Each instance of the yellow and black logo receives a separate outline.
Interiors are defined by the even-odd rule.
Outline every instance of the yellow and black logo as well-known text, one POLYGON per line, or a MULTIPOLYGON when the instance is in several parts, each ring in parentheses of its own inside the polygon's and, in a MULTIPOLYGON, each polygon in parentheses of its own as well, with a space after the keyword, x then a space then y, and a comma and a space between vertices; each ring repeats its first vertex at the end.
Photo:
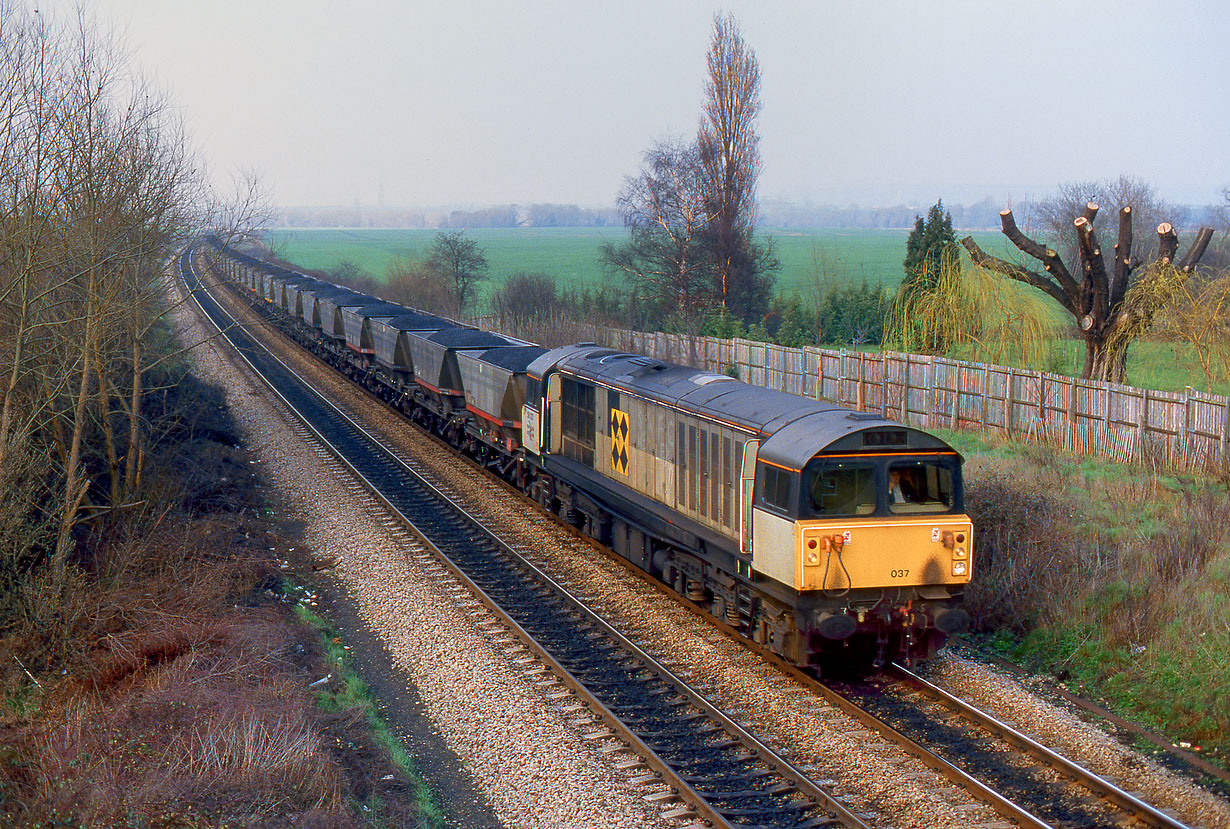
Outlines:
POLYGON ((627 413, 616 409, 610 408, 609 422, 611 438, 611 453, 612 469, 627 477, 629 468, 629 422, 627 413))

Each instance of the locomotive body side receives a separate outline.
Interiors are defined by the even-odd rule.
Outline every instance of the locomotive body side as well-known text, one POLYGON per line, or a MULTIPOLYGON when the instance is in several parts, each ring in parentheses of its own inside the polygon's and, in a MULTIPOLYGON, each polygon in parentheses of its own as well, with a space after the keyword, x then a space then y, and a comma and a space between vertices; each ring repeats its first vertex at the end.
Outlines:
POLYGON ((762 643, 798 662, 819 664, 834 653, 869 662, 907 655, 930 656, 946 634, 962 629, 967 618, 956 605, 969 573, 972 528, 961 509, 959 457, 943 442, 918 430, 839 407, 752 387, 727 377, 593 347, 551 353, 530 369, 542 401, 526 410, 527 445, 553 477, 551 507, 762 643), (893 470, 919 491, 911 504, 889 505, 884 494, 893 470), (863 501, 837 501, 834 492, 850 498, 849 464, 856 463, 863 501))

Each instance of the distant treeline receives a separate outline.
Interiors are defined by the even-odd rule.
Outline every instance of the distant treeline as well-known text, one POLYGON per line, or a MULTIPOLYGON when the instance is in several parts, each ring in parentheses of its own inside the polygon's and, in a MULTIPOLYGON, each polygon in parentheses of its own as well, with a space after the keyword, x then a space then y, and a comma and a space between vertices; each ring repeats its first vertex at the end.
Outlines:
MULTIPOLYGON (((620 227, 622 222, 617 208, 587 208, 572 204, 541 203, 528 205, 506 204, 468 210, 365 206, 283 207, 276 221, 282 227, 423 228, 600 227, 620 227)), ((760 204, 758 225, 767 228, 912 228, 917 217, 926 213, 926 206, 902 205, 883 207, 842 206, 772 201, 760 204)), ((955 227, 965 229, 998 229, 1004 203, 988 197, 971 205, 945 205, 955 227)), ((1214 207, 1191 206, 1173 223, 1182 227, 1185 222, 1210 224, 1214 207)), ((1020 218, 1028 212, 1028 205, 1012 205, 1020 218)), ((1221 226, 1221 221, 1212 221, 1213 226, 1221 226)))
MULTIPOLYGON (((903 204, 883 207, 843 206, 775 201, 761 203, 759 211, 759 220, 762 227, 795 228, 845 228, 906 229, 913 228, 917 217, 926 213, 927 206, 903 204)), ((1006 206, 1000 201, 987 197, 971 206, 945 204, 945 209, 951 214, 954 226, 969 229, 1000 228, 999 213, 1006 206)))
POLYGON ((399 207, 345 206, 299 207, 282 208, 278 220, 281 227, 429 228, 585 227, 622 226, 622 221, 616 208, 591 209, 572 204, 541 203, 528 205, 506 204, 467 210, 423 209, 399 207))

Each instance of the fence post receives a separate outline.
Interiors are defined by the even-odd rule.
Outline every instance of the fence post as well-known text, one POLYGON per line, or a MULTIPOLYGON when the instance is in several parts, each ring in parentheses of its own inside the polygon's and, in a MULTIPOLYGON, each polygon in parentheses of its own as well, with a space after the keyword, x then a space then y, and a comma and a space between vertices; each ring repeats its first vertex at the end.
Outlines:
POLYGON ((909 391, 911 387, 911 356, 908 352, 905 356, 905 363, 903 371, 901 386, 901 419, 903 423, 909 423, 909 391))
POLYGON ((1007 376, 1005 394, 1005 429, 1007 434, 1011 436, 1013 429, 1014 388, 1015 384, 1015 372, 1013 368, 1009 366, 1007 376))
POLYGON ((1190 399, 1190 394, 1192 390, 1191 386, 1186 386, 1183 393, 1184 413, 1182 431, 1182 440, 1181 451, 1186 455, 1190 428, 1190 416, 1191 412, 1190 399))
POLYGON ((880 408, 882 417, 887 418, 888 410, 889 387, 890 383, 889 376, 889 366, 890 360, 887 352, 881 352, 879 359, 881 367, 882 380, 881 385, 881 404, 880 408))
POLYGON ((1224 471, 1230 464, 1230 459, 1227 455, 1230 444, 1230 400, 1227 400, 1223 405, 1222 409, 1223 419, 1220 443, 1220 455, 1221 467, 1224 471))
POLYGON ((837 402, 844 404, 847 402, 844 398, 844 383, 845 379, 844 370, 844 364, 846 353, 845 349, 841 349, 838 354, 837 383, 837 402))
POLYGON ((950 417, 950 428, 954 430, 957 428, 959 420, 959 406, 961 382, 961 374, 963 366, 963 362, 957 361, 954 378, 950 417))
POLYGON ((863 410, 864 389, 865 369, 864 356, 862 352, 856 352, 858 356, 857 380, 856 391, 855 408, 859 411, 863 410))
POLYGON ((991 370, 991 364, 984 364, 984 386, 982 398, 981 425, 984 430, 988 428, 991 370))
POLYGON ((1045 428, 1045 414, 1046 410, 1045 401, 1045 385, 1046 377, 1044 372, 1040 370, 1037 372, 1039 380, 1039 393, 1038 418, 1041 426, 1045 428))

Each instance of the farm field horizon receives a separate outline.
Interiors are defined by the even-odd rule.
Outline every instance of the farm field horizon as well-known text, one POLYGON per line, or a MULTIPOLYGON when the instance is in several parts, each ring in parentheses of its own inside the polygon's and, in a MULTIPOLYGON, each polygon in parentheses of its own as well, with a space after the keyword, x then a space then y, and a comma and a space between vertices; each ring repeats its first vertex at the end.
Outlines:
MULTIPOLYGON (((775 292, 786 297, 795 294, 812 303, 817 297, 816 272, 819 265, 829 287, 862 283, 895 288, 901 279, 908 229, 774 229, 763 229, 761 237, 772 237, 780 263, 775 292)), ((623 276, 609 274, 600 261, 600 245, 624 239, 623 227, 582 227, 578 228, 479 228, 466 231, 484 250, 490 266, 489 279, 480 284, 481 306, 486 311, 489 295, 510 276, 519 272, 543 272, 553 277, 561 288, 595 286, 623 276)), ((268 240, 277 255, 305 269, 326 271, 345 261, 356 264, 373 277, 383 281, 388 263, 399 254, 425 255, 439 229, 330 228, 313 229, 289 228, 270 231, 268 240)), ((1220 394, 1230 393, 1230 383, 1223 380, 1208 381, 1199 371, 1190 345, 1144 340, 1129 350, 1127 372, 1129 384, 1167 391, 1181 391, 1185 386, 1220 394)), ((1049 365, 1027 366, 1079 377, 1084 352, 1082 343, 1059 333, 1049 365)), ((969 231, 985 251, 1010 259, 1014 250, 998 230, 969 231)), ((973 353, 961 356, 978 361, 997 362, 997 354, 973 353)), ((1056 304, 1057 334, 1067 320, 1056 304)))
MULTIPOLYGON (((833 229, 763 228, 757 235, 762 239, 771 239, 781 264, 774 289, 778 295, 817 296, 817 273, 823 276, 826 286, 866 283, 894 288, 901 280, 908 229, 833 229)), ((466 235, 482 247, 490 266, 489 277, 481 288, 484 303, 493 289, 517 272, 540 272, 552 276, 561 288, 595 286, 623 275, 612 275, 600 261, 601 245, 625 240, 627 231, 621 227, 579 227, 575 228, 479 228, 466 230, 466 235)), ((317 229, 285 228, 268 232, 270 246, 281 257, 306 269, 329 270, 346 261, 356 264, 373 277, 383 280, 390 260, 402 254, 424 255, 441 229, 327 228, 317 229)), ((983 230, 969 232, 985 250, 1000 256, 1008 255, 1008 243, 998 231, 983 230)))

